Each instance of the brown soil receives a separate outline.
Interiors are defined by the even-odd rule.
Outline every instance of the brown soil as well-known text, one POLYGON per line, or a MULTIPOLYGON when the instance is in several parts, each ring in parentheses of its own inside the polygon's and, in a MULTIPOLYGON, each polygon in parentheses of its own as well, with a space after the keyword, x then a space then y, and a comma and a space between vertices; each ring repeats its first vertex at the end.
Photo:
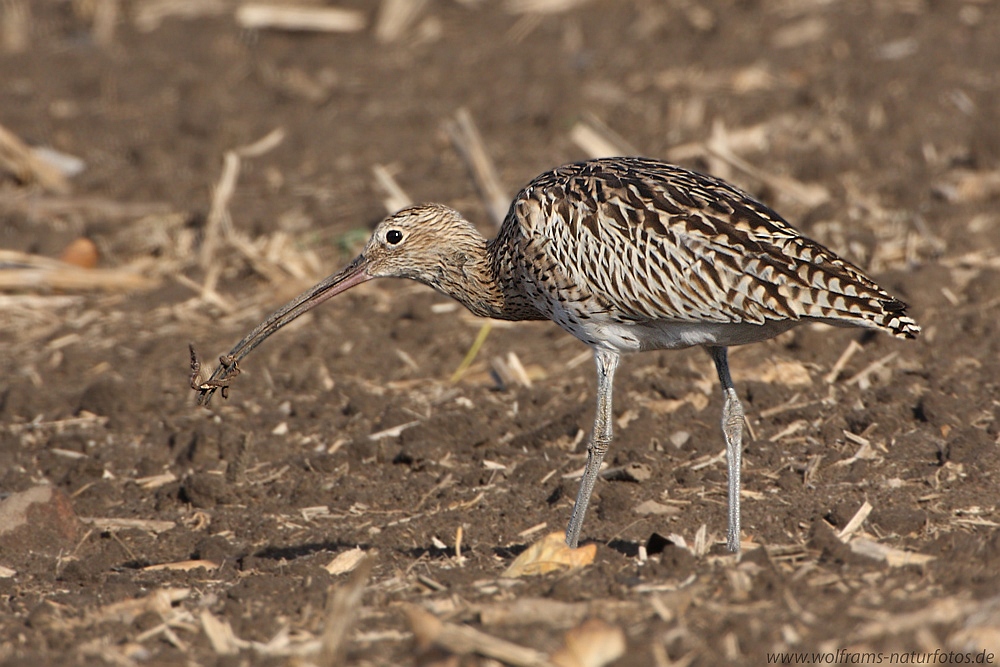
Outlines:
MULTIPOLYGON (((1000 4, 985 2, 596 1, 541 17, 511 14, 503 3, 431 1, 401 39, 380 44, 372 29, 337 35, 240 30, 229 11, 188 19, 174 16, 143 32, 136 20, 153 3, 126 1, 109 45, 95 43, 92 13, 102 2, 14 2, 3 4, 2 19, 12 26, 19 10, 30 16, 26 51, 0 55, 0 123, 30 144, 48 146, 85 160, 67 204, 9 176, 0 192, 0 246, 54 257, 79 236, 96 242, 102 268, 141 268, 157 285, 128 293, 9 289, 0 330, 0 489, 5 495, 48 482, 65 493, 78 517, 172 522, 170 529, 89 524, 65 545, 0 543, 0 564, 17 572, 0 580, 0 656, 9 664, 282 664, 324 630, 327 599, 349 578, 323 569, 338 554, 359 545, 375 564, 345 648, 347 664, 402 665, 447 657, 417 657, 403 603, 418 604, 443 619, 549 653, 562 643, 565 618, 494 621, 501 605, 537 598, 592 605, 589 613, 625 629, 628 649, 617 665, 765 663, 770 651, 1000 651, 998 506, 1000 221, 993 196, 1000 159, 1000 4), (496 327, 462 382, 449 383, 482 324, 428 289, 406 282, 368 283, 275 336, 245 361, 228 399, 197 409, 188 382, 188 341, 212 362, 277 305, 348 260, 385 209, 371 167, 385 163, 413 199, 449 203, 489 230, 487 211, 442 125, 462 106, 470 109, 509 193, 546 168, 587 156, 569 137, 575 124, 593 113, 643 153, 723 175, 760 196, 809 234, 864 267, 908 304, 925 331, 915 343, 850 330, 804 327, 765 344, 733 351, 733 367, 754 435, 745 453, 744 552, 739 561, 725 553, 725 483, 719 393, 710 360, 701 350, 642 354, 626 360, 616 386, 618 428, 609 463, 649 465, 648 481, 600 481, 583 534, 598 546, 595 564, 576 572, 500 581, 514 554, 567 521, 577 482, 563 477, 580 467, 593 409, 594 372, 585 347, 548 322, 496 327), (278 148, 244 160, 229 210, 243 247, 224 236, 213 257, 219 300, 202 296, 201 241, 223 155, 280 127, 286 134, 278 148), (863 556, 837 536, 867 500, 874 510, 852 537, 933 558, 916 565, 863 556), (204 611, 230 626, 238 639, 264 643, 289 632, 284 654, 244 644, 236 657, 221 657, 205 631, 204 611), (489 370, 513 352, 534 378, 532 386, 498 385, 489 370), (128 616, 107 607, 171 589, 190 589, 170 603, 128 616), (703 147, 723 130, 722 142, 757 171, 735 168, 703 147), (216 569, 145 569, 192 559, 213 561, 216 569), (110 210, 113 203, 161 203, 148 215, 110 210), (852 341, 861 345, 832 383, 825 378, 852 341), (826 190, 825 203, 795 197, 795 183, 826 190), (641 516, 635 508, 649 499, 679 511, 641 516), (694 548, 704 525, 709 550, 694 548), (462 561, 451 549, 462 528, 462 561)), ((377 20, 374 3, 342 2, 377 20)), ((492 664, 465 657, 441 664, 492 664)))

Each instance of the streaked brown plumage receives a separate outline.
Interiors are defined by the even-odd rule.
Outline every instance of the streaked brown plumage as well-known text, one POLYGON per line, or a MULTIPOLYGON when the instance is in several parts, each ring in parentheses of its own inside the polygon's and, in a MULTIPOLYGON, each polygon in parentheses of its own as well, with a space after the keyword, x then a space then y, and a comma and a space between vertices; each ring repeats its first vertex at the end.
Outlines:
POLYGON ((726 437, 730 480, 728 547, 739 549, 739 490, 743 413, 728 372, 726 347, 768 339, 802 322, 817 321, 882 330, 902 338, 914 338, 920 330, 903 305, 862 272, 821 245, 802 236, 773 211, 724 181, 653 160, 637 158, 610 158, 571 164, 539 175, 516 196, 498 236, 488 243, 457 211, 435 204, 406 208, 380 222, 361 255, 345 268, 280 309, 242 340, 207 381, 198 385, 201 403, 207 403, 217 388, 227 386, 239 361, 270 334, 313 306, 355 285, 375 277, 401 277, 417 280, 455 298, 476 315, 511 320, 550 319, 594 349, 598 372, 598 405, 585 473, 566 539, 575 547, 590 496, 611 437, 612 379, 622 353, 704 345, 713 357, 724 391, 723 431, 726 437))

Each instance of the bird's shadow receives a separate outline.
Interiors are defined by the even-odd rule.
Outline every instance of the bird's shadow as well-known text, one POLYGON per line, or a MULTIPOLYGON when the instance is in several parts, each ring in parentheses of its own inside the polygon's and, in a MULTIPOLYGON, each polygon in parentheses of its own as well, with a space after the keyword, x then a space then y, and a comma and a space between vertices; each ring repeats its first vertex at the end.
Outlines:
POLYGON ((346 550, 357 548, 367 551, 372 547, 368 544, 350 543, 336 541, 325 541, 321 542, 313 542, 296 545, 278 547, 274 546, 268 546, 256 551, 239 556, 239 558, 253 557, 270 560, 281 560, 290 561, 309 556, 322 552, 328 552, 334 554, 346 550))

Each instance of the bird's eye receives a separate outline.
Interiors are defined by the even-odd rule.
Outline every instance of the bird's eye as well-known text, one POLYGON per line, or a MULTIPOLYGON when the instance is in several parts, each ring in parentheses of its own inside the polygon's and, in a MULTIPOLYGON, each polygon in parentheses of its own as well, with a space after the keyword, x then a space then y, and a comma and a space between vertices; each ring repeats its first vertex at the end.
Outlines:
POLYGON ((393 229, 386 232, 386 242, 390 244, 395 245, 399 243, 403 240, 403 236, 402 232, 398 230, 393 229))

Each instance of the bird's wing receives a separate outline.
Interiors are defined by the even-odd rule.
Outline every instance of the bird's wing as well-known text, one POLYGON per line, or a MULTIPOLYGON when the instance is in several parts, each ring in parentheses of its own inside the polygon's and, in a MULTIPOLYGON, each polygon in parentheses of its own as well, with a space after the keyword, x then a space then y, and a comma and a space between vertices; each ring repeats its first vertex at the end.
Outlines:
POLYGON ((821 245, 799 234, 777 214, 747 194, 720 180, 655 161, 636 158, 617 158, 573 164, 548 172, 529 184, 516 200, 514 209, 527 224, 526 235, 562 274, 560 282, 592 297, 592 301, 622 320, 664 320, 759 324, 776 319, 822 318, 890 329, 899 336, 905 334, 904 304, 890 296, 860 270, 821 245))

